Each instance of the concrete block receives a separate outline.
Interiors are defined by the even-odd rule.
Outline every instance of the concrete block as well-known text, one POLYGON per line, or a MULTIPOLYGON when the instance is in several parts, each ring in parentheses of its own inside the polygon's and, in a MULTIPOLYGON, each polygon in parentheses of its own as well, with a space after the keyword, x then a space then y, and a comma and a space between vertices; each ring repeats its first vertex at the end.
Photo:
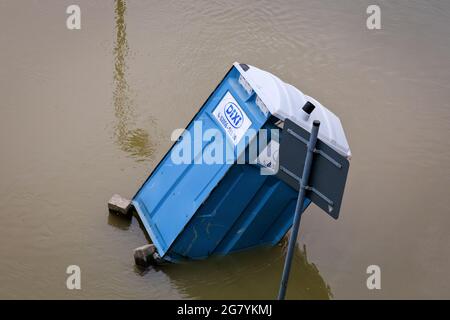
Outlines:
POLYGON ((148 244, 134 249, 134 258, 136 265, 143 267, 147 267, 151 264, 153 263, 153 256, 155 252, 156 254, 156 249, 154 245, 152 244, 148 244))
POLYGON ((128 214, 131 207, 131 201, 122 197, 118 194, 114 194, 108 202, 108 210, 117 214, 127 215, 128 214))

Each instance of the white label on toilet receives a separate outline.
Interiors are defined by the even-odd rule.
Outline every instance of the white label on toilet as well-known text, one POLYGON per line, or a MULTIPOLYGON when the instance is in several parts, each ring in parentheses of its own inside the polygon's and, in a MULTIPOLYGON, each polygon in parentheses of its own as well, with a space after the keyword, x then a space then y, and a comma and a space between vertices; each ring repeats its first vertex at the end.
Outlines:
POLYGON ((217 106, 213 112, 214 116, 224 129, 228 136, 230 138, 234 145, 237 145, 251 125, 252 123, 250 119, 239 105, 235 99, 230 92, 227 92, 217 106))
POLYGON ((279 156, 279 144, 276 140, 271 140, 258 156, 257 161, 257 163, 266 168, 267 168, 268 172, 265 174, 275 174, 278 172, 279 156))

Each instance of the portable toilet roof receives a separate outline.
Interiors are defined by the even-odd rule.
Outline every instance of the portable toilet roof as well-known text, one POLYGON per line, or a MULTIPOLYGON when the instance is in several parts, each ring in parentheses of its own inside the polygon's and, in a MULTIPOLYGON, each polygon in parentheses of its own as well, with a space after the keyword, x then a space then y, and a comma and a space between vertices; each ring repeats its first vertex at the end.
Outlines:
POLYGON ((341 123, 338 117, 316 100, 311 97, 304 94, 295 87, 282 81, 277 77, 270 73, 252 66, 235 62, 234 67, 238 70, 249 86, 247 86, 249 90, 254 90, 267 109, 272 115, 284 121, 287 118, 291 120, 298 125, 310 132, 314 120, 318 120, 322 123, 318 137, 326 143, 340 154, 347 158, 351 158, 351 152, 341 123), (308 101, 314 106, 309 115, 302 109, 308 101))

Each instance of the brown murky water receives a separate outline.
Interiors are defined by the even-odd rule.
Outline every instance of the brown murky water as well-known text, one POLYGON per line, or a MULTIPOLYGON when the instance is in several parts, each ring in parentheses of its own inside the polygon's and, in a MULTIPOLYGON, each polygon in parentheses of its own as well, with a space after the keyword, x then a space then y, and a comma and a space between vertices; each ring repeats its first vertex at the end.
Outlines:
POLYGON ((450 298, 450 1, 306 1, 117 1, 76 1, 82 9, 82 30, 67 31, 65 9, 73 1, 4 1, 0 4, 0 298, 276 298, 285 246, 259 249, 230 256, 140 272, 134 266, 131 250, 147 241, 136 219, 128 222, 107 214, 106 203, 113 192, 131 197, 171 144, 169 136, 174 128, 184 127, 234 61, 249 63, 272 72, 322 102, 341 117, 353 154, 341 218, 335 222, 313 205, 303 217, 298 251, 293 265, 288 298, 450 298), (373 2, 381 6, 382 30, 371 31, 366 28, 366 7, 373 2), (78 264, 82 271, 82 291, 66 290, 66 266, 78 264), (371 291, 366 288, 366 266, 378 264, 382 272, 382 289, 371 291))

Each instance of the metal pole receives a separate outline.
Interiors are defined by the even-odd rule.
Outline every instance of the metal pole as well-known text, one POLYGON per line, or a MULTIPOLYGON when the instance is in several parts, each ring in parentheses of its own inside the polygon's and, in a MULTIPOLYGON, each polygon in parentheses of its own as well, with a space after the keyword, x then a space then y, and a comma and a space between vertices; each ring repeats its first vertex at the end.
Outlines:
POLYGON ((298 234, 304 199, 305 198, 306 186, 307 188, 311 169, 314 151, 317 139, 320 123, 320 121, 316 120, 313 123, 312 129, 307 147, 307 152, 302 177, 300 183, 299 195, 297 200, 292 230, 289 241, 287 255, 285 261, 278 297, 278 300, 284 300, 286 292, 289 276, 292 260, 298 234))

